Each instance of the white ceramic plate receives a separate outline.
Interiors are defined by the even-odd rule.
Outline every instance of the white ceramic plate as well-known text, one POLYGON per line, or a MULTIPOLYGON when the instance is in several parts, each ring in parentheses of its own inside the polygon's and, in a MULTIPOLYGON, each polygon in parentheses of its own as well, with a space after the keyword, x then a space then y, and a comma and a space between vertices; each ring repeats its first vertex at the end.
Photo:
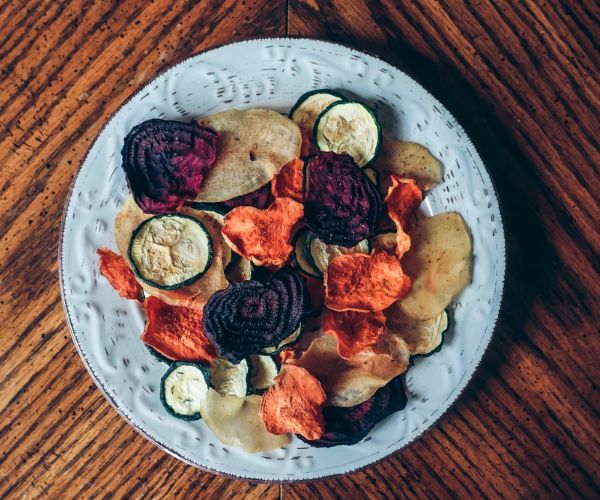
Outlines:
POLYGON ((381 60, 339 45, 315 40, 278 38, 255 40, 227 45, 189 58, 157 77, 127 101, 105 126, 90 149, 73 184, 65 210, 59 259, 62 293, 67 320, 84 363, 104 395, 132 426, 167 452, 192 465, 237 477, 273 481, 307 480, 345 473, 369 465, 404 447, 430 427, 455 400, 474 373, 491 338, 500 305, 505 271, 505 243, 498 201, 489 175, 468 137, 448 111, 413 79, 381 60), (454 322, 439 353, 417 360, 406 376, 409 399, 406 409, 384 420, 361 442, 351 447, 313 448, 295 438, 287 448, 269 453, 250 454, 236 448, 223 445, 201 421, 185 422, 169 417, 159 401, 159 382, 167 366, 153 359, 139 339, 144 319, 139 305, 119 298, 105 279, 98 279, 96 249, 102 246, 116 248, 113 233, 114 218, 129 192, 119 158, 124 137, 133 126, 152 117, 184 120, 233 108, 267 107, 286 112, 303 92, 322 87, 338 89, 362 99, 377 109, 385 134, 424 144, 444 163, 444 182, 428 194, 422 208, 429 214, 453 210, 461 213, 472 231, 474 249, 473 280, 454 304, 454 322))

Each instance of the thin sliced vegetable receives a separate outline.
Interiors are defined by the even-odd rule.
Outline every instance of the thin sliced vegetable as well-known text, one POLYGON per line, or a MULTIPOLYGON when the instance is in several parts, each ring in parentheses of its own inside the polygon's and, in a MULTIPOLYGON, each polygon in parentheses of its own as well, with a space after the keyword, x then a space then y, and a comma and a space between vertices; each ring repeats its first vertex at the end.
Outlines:
POLYGON ((396 250, 396 255, 400 258, 409 250, 411 243, 410 238, 407 232, 410 228, 410 219, 414 215, 422 200, 422 193, 420 189, 416 184, 414 180, 401 178, 393 174, 391 176, 391 185, 385 200, 389 216, 396 226, 396 237, 397 241, 396 250))
POLYGON ((380 311, 376 312, 363 312, 347 311, 339 312, 330 310, 326 310, 323 322, 323 330, 325 334, 333 336, 337 338, 338 346, 338 350, 341 357, 349 359, 370 348, 376 345, 379 339, 384 332, 386 317, 384 313, 380 311))
POLYGON ((397 238, 396 231, 390 230, 384 230, 379 232, 370 239, 370 244, 373 250, 378 251, 384 251, 393 255, 396 251, 397 245, 397 238))
POLYGON ((298 342, 304 331, 304 327, 301 323, 290 335, 274 346, 267 347, 261 350, 261 354, 272 356, 277 354, 284 349, 298 342))
POLYGON ((251 374, 250 378, 252 391, 259 394, 275 383, 275 378, 279 372, 279 367, 272 356, 264 355, 250 355, 251 374))
POLYGON ((211 362, 208 369, 210 374, 210 379, 212 387, 222 396, 229 395, 240 397, 246 396, 249 391, 248 383, 249 373, 249 368, 247 360, 241 360, 238 364, 234 364, 222 357, 218 357, 211 362))
POLYGON ((142 293, 142 288, 136 280, 135 276, 126 260, 120 255, 107 248, 101 248, 96 251, 99 257, 99 271, 109 282, 122 298, 137 300, 139 303, 143 302, 142 293))
POLYGON ((296 158, 285 165, 273 179, 271 183, 271 190, 272 194, 275 198, 286 197, 290 198, 301 203, 303 200, 303 172, 304 164, 303 160, 296 158))
POLYGON ((345 247, 331 244, 327 244, 314 235, 313 233, 309 232, 305 240, 305 244, 304 253, 308 262, 318 273, 318 277, 322 277, 330 263, 335 257, 342 255, 348 255, 356 253, 368 254, 370 250, 369 240, 364 239, 356 245, 351 247, 345 247))
POLYGON ((307 275, 314 278, 320 278, 322 275, 320 271, 308 260, 308 256, 306 253, 306 243, 308 235, 308 231, 307 228, 303 228, 299 230, 294 238, 293 245, 294 249, 293 258, 294 265, 300 270, 307 275))
POLYGON ((400 308, 400 303, 396 303, 385 311, 386 321, 386 330, 393 334, 401 337, 407 344, 411 355, 427 355, 439 349, 443 340, 443 335, 448 328, 448 314, 446 310, 442 311, 438 316, 428 320, 416 320, 405 315, 400 308))
POLYGON ((171 365, 165 374, 162 378, 160 388, 160 395, 161 401, 164 407, 171 415, 184 420, 197 420, 201 418, 200 408, 202 400, 205 398, 209 388, 207 376, 205 368, 197 364, 183 362, 179 362, 171 365))

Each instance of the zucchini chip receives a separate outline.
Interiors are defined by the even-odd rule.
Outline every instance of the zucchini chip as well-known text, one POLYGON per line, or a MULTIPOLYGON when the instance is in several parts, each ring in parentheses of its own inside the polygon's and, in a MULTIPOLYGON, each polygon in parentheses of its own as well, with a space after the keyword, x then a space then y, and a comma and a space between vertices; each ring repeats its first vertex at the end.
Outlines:
POLYGON ((201 402, 206 396, 209 389, 206 372, 203 366, 191 363, 180 362, 172 364, 162 378, 160 388, 160 398, 163 405, 167 412, 176 417, 185 420, 197 420, 201 418, 201 414, 200 410, 201 402))
POLYGON ((306 252, 306 243, 308 235, 308 231, 307 228, 303 228, 298 231, 293 240, 293 258, 294 266, 310 277, 319 278, 323 275, 308 259, 306 252))
POLYGON ((349 154, 359 167, 363 167, 376 157, 381 145, 382 139, 381 128, 376 116, 376 112, 362 103, 354 101, 337 101, 328 106, 319 116, 315 124, 313 132, 315 142, 320 151, 330 151, 349 154))
POLYGON ((165 214, 152 217, 142 222, 133 233, 130 240, 128 256, 133 270, 137 277, 147 284, 158 289, 172 290, 190 285, 199 279, 204 274, 211 264, 213 256, 213 247, 211 238, 205 226, 198 220, 190 216, 181 214, 165 214))
POLYGON ((272 356, 279 353, 284 349, 298 342, 302 335, 304 330, 302 322, 291 334, 276 345, 264 348, 261 352, 263 355, 267 355, 272 356))

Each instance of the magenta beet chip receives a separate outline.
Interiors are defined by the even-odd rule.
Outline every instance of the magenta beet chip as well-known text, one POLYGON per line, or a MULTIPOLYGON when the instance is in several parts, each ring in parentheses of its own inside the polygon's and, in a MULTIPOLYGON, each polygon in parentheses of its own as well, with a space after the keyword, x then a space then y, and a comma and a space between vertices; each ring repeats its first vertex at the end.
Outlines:
POLYGON ((197 196, 205 175, 215 162, 218 133, 194 122, 186 123, 168 120, 151 119, 134 127, 126 137, 121 153, 128 183, 137 204, 145 213, 160 214, 174 210, 183 205, 186 200, 193 199, 197 196))
POLYGON ((372 398, 358 405, 351 407, 343 407, 327 406, 322 409, 325 422, 325 431, 322 437, 317 440, 307 440, 299 435, 298 438, 316 447, 329 447, 341 445, 352 445, 357 443, 367 436, 367 435, 376 424, 388 416, 400 410, 404 409, 407 403, 407 399, 404 387, 403 376, 395 378, 386 385, 378 390, 372 398))
POLYGON ((321 152, 307 162, 305 173, 305 214, 307 225, 324 243, 350 247, 373 235, 381 215, 382 207, 381 195, 374 183, 369 180, 349 155, 330 152, 321 152))
POLYGON ((240 206, 252 206, 261 209, 267 208, 273 200, 273 197, 271 193, 271 184, 267 183, 266 185, 256 190, 229 200, 223 201, 221 204, 230 209, 240 206))

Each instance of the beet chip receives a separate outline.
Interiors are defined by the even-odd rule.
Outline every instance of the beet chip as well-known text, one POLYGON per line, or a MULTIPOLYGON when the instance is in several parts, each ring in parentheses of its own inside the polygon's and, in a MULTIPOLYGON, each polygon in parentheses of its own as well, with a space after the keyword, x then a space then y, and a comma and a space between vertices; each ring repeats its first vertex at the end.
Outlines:
POLYGON ((230 209, 241 206, 250 206, 261 209, 265 208, 273 201, 273 197, 271 193, 271 184, 268 183, 258 189, 249 193, 222 202, 221 204, 228 209, 230 209))
POLYGON ((305 213, 307 225, 325 243, 348 247, 354 246, 363 240, 372 237, 381 215, 382 205, 381 196, 377 188, 354 162, 350 155, 331 152, 321 152, 307 162, 305 174, 305 213))
POLYGON ((406 231, 409 227, 411 217, 422 202, 422 192, 413 179, 409 179, 401 178, 394 174, 390 174, 391 185, 385 200, 389 215, 396 225, 397 230, 396 235, 397 244, 396 249, 396 255, 400 258, 410 249, 411 241, 406 231))
POLYGON ((307 439, 317 439, 322 436, 324 429, 324 423, 322 409, 327 397, 319 381, 303 368, 292 365, 284 365, 280 373, 275 379, 275 385, 271 386, 263 396, 260 411, 260 415, 268 431, 274 434, 295 433, 300 435, 307 439))
POLYGON ((145 328, 141 338, 142 341, 169 359, 179 361, 209 362, 216 358, 215 350, 203 333, 202 326, 202 320, 203 314, 202 309, 168 305, 157 298, 150 296, 143 302, 147 317, 145 328))
POLYGON ((364 313, 365 312, 347 311, 339 312, 337 311, 327 310, 324 317, 323 326, 323 330, 326 334, 336 336, 338 343, 338 350, 341 357, 347 359, 351 358, 358 354, 369 347, 375 345, 384 331, 386 318, 384 313, 380 311, 364 313))
POLYGON ((136 280, 132 270, 124 258, 118 254, 107 248, 101 248, 96 251, 99 257, 99 272, 108 280, 110 284, 118 293, 123 298, 136 300, 141 303, 143 301, 142 296, 142 288, 136 280))
POLYGON ((398 258, 383 251, 375 251, 372 255, 358 254, 341 255, 333 259, 326 271, 324 279, 325 285, 325 304, 328 308, 338 311, 344 311, 348 310, 365 312, 374 311, 382 311, 396 301, 401 299, 410 291, 411 285, 410 277, 404 273, 398 258))
POLYGON ((402 376, 395 378, 386 385, 378 390, 373 397, 358 405, 350 407, 327 406, 323 410, 323 416, 325 420, 325 430, 322 436, 316 440, 310 440, 301 435, 297 436, 303 441, 316 447, 329 447, 341 445, 353 445, 365 438, 374 426, 388 416, 405 408, 407 400, 402 376))
POLYGON ((301 202, 303 201, 302 185, 303 181, 303 168, 304 164, 302 160, 298 159, 295 159, 286 164, 274 178, 271 184, 271 189, 273 196, 277 198, 284 197, 292 198, 296 201, 301 202))
POLYGON ((136 202, 145 213, 162 214, 176 209, 189 199, 193 199, 197 196, 206 173, 213 165, 216 159, 216 149, 218 134, 209 128, 203 127, 194 122, 188 123, 157 119, 151 119, 134 127, 126 137, 121 153, 128 184, 136 202))

